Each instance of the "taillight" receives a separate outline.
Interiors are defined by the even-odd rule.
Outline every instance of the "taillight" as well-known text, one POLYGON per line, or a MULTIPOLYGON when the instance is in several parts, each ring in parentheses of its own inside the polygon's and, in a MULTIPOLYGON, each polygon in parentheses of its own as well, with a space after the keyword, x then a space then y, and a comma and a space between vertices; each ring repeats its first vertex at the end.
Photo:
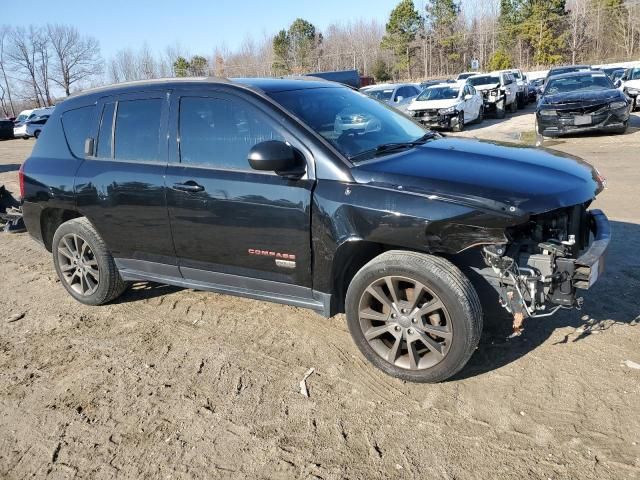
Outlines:
POLYGON ((24 162, 23 162, 20 167, 18 173, 19 179, 19 183, 20 195, 23 200, 25 196, 24 177, 24 162))

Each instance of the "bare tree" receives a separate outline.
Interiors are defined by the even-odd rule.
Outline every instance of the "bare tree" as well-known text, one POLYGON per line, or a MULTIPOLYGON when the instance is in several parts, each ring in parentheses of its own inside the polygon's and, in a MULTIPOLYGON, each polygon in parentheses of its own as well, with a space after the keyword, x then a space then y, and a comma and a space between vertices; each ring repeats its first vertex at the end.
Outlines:
POLYGON ((83 38, 74 26, 57 25, 47 25, 47 35, 55 55, 56 63, 52 78, 53 82, 62 88, 67 96, 71 94, 71 88, 74 84, 98 75, 102 74, 102 61, 100 57, 99 43, 95 38, 87 36, 83 38))
POLYGON ((11 87, 8 80, 6 64, 5 47, 10 31, 10 27, 6 26, 0 26, 0 72, 2 75, 2 82, 0 86, 2 86, 2 107, 6 116, 9 116, 9 111, 12 117, 16 115, 16 114, 11 93, 11 87))
POLYGON ((571 61, 574 65, 578 57, 583 51, 589 40, 587 27, 588 11, 590 0, 573 0, 566 6, 569 10, 569 29, 568 34, 569 47, 571 54, 571 61))
POLYGON ((31 25, 28 30, 20 27, 16 28, 12 31, 10 40, 11 44, 11 48, 7 54, 13 68, 18 74, 22 76, 21 81, 26 84, 33 93, 33 99, 37 106, 40 107, 47 104, 46 100, 42 92, 38 62, 41 35, 39 29, 31 25))

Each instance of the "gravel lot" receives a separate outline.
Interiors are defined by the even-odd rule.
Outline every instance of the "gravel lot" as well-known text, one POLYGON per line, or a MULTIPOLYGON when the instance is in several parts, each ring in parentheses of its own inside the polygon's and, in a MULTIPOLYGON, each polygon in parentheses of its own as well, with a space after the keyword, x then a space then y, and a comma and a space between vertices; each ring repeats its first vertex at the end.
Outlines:
MULTIPOLYGON (((609 214, 614 234, 606 274, 587 295, 583 310, 528 323, 523 336, 508 342, 509 325, 501 316, 487 315, 482 343, 466 369, 454 380, 438 385, 407 384, 386 376, 367 364, 353 345, 342 316, 327 320, 302 309, 152 284, 138 284, 115 304, 90 308, 71 300, 57 280, 49 254, 25 234, 0 234, 0 478, 324 478, 379 479, 398 478, 485 479, 640 479, 640 371, 625 361, 640 363, 640 164, 640 117, 637 112, 625 136, 579 136, 546 143, 555 148, 586 158, 608 178, 608 188, 593 205, 609 214), (299 381, 310 366, 316 370, 308 379, 310 399, 299 394, 299 381), (25 314, 20 320, 9 321, 14 314, 25 314)), ((532 107, 510 118, 469 127, 462 135, 513 141, 532 137, 532 107)), ((33 140, 0 141, 0 183, 17 192, 17 169, 33 147, 33 140)))

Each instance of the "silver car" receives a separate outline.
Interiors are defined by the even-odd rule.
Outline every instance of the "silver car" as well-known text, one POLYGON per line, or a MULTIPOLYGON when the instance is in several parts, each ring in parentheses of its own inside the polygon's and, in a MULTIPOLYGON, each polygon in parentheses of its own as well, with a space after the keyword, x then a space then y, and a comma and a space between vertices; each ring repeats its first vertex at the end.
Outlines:
POLYGON ((405 83, 401 84, 383 84, 365 87, 359 90, 370 97, 374 98, 398 109, 402 111, 406 111, 408 106, 422 91, 419 85, 411 83, 405 83))

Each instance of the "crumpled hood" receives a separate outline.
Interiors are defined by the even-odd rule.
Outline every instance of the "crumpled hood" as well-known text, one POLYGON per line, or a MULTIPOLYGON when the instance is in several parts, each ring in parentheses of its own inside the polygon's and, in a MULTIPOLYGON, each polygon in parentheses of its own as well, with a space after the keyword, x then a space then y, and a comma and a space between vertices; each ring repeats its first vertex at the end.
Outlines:
POLYGON ((550 95, 544 95, 541 100, 540 105, 555 105, 585 103, 599 103, 618 100, 622 98, 622 95, 620 91, 616 89, 604 89, 602 90, 590 90, 571 92, 561 93, 550 95))
POLYGON ((441 197, 472 206, 482 205, 487 209, 516 215, 540 213, 586 202, 594 198, 603 188, 600 175, 592 166, 580 159, 560 152, 537 148, 460 138, 440 138, 432 140, 421 146, 374 160, 366 161, 352 169, 354 178, 357 182, 395 188, 401 187, 405 191, 441 197))
POLYGON ((623 88, 629 88, 640 89, 640 79, 637 79, 633 80, 628 80, 624 82, 623 83, 623 88))
POLYGON ((461 101, 457 99, 428 100, 416 100, 411 103, 407 109, 411 111, 416 110, 435 109, 439 109, 446 108, 457 105, 461 101))

